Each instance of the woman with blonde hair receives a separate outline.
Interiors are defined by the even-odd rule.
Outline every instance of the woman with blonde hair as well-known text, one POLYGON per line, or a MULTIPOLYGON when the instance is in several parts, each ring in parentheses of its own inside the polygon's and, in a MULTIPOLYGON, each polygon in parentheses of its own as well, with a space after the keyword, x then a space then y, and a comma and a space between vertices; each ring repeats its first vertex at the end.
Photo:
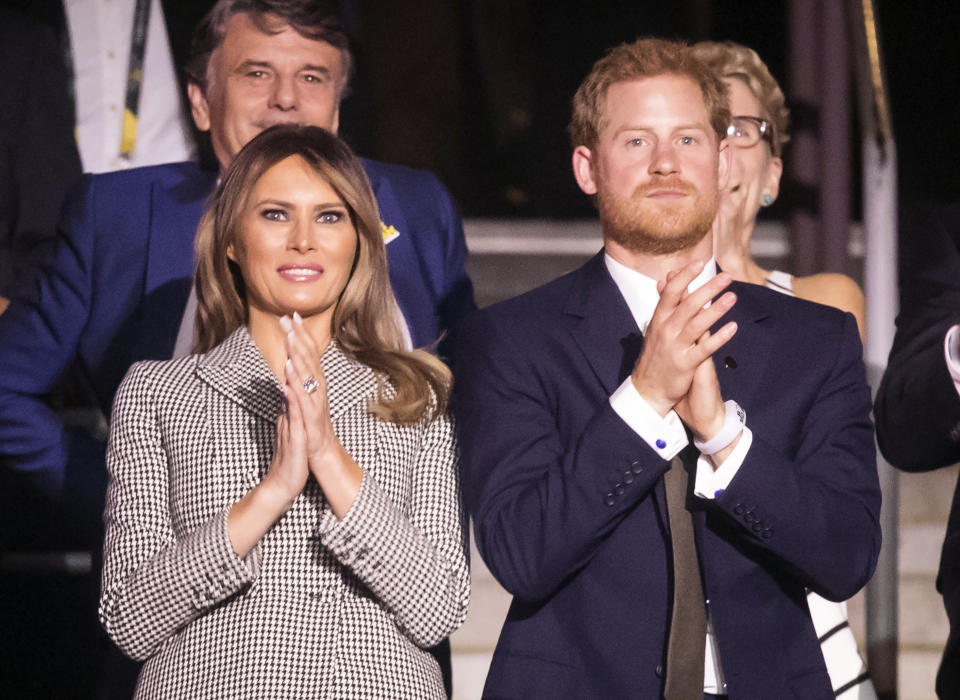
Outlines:
POLYGON ((109 476, 100 618, 109 635, 128 656, 145 661, 137 686, 137 698, 306 697, 445 698, 440 668, 426 649, 444 639, 465 620, 470 587, 455 445, 446 407, 451 374, 439 360, 422 351, 405 351, 400 315, 390 287, 376 204, 360 163, 339 138, 317 127, 276 126, 254 138, 231 163, 200 226, 196 242, 197 354, 171 361, 138 363, 131 368, 115 399, 107 461, 109 476))
MULTIPOLYGON (((720 195, 719 209, 713 225, 714 255, 720 268, 738 280, 766 286, 779 292, 835 307, 854 314, 862 339, 864 335, 864 298, 859 286, 846 275, 830 273, 796 277, 781 271, 763 269, 750 256, 750 243, 759 210, 773 203, 778 195, 783 166, 781 158, 783 146, 790 139, 787 131, 789 114, 782 91, 764 63, 753 49, 732 43, 699 42, 692 47, 695 55, 722 77, 728 88, 732 122, 727 138, 732 154, 728 187, 720 195)), ((836 697, 845 700, 876 700, 876 695, 847 619, 846 604, 829 601, 809 591, 807 601, 836 697)))

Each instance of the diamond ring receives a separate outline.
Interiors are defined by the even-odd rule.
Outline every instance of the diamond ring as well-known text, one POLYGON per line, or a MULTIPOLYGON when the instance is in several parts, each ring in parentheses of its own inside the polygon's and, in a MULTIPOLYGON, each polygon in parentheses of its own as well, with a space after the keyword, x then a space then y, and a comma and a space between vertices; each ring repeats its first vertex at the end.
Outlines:
POLYGON ((308 376, 303 383, 303 388, 305 393, 310 394, 314 393, 319 387, 319 383, 312 376, 308 376))

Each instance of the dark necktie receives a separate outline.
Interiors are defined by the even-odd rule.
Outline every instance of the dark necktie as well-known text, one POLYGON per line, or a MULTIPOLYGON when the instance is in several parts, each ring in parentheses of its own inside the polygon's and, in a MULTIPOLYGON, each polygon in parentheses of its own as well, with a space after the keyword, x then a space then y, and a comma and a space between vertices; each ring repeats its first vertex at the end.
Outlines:
MULTIPOLYGON (((688 700, 702 698, 706 626, 706 614, 694 536, 692 515, 686 508, 688 474, 680 454, 672 460, 671 467, 664 476, 669 523, 671 534, 674 569, 673 606, 668 647, 664 696, 666 700, 688 700)), ((694 451, 687 448, 688 459, 696 459, 688 455, 694 451)))

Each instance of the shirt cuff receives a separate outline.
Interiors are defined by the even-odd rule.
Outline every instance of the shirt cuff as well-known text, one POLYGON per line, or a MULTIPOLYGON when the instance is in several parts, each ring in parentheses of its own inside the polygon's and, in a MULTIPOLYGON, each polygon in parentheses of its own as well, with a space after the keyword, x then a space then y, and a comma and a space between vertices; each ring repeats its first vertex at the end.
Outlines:
POLYGON ((721 465, 714 470, 710 457, 702 455, 698 458, 694 492, 697 497, 712 500, 719 496, 727 487, 737 473, 744 461, 752 442, 752 433, 748 427, 744 426, 737 444, 721 465))
POLYGON ((944 347, 945 360, 956 390, 960 395, 960 356, 958 356, 958 336, 960 336, 960 325, 955 325, 950 328, 945 336, 944 347))
POLYGON ((637 391, 630 377, 628 377, 609 398, 610 405, 620 418, 664 460, 670 460, 680 452, 688 443, 686 432, 678 415, 672 409, 662 418, 643 398, 637 391))

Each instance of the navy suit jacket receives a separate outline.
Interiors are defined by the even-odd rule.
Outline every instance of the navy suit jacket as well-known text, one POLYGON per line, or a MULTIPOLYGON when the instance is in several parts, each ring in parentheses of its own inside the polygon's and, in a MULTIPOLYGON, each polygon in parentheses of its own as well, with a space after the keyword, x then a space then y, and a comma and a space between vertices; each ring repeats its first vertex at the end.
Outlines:
MULTIPOLYGON (((89 381, 105 414, 109 414, 114 393, 129 366, 137 360, 170 358, 189 292, 193 270, 193 241, 196 228, 217 176, 192 163, 179 163, 85 177, 65 208, 55 254, 18 289, 8 310, 0 316, 0 453, 7 467, 35 477, 34 482, 51 493, 61 490, 68 453, 61 420, 41 399, 57 378, 76 361, 89 381)), ((475 308, 471 284, 465 272, 466 249, 460 218, 446 190, 432 174, 398 166, 363 160, 385 223, 400 234, 387 245, 391 282, 416 346, 432 344, 462 316, 475 308)))
MULTIPOLYGON (((960 323, 960 204, 915 214, 906 231, 902 261, 904 271, 902 309, 897 319, 897 329, 887 368, 877 394, 875 408, 878 442, 882 452, 891 464, 906 471, 926 471, 960 462, 960 399, 946 364, 943 341, 949 328, 960 323)), ((950 622, 950 631, 936 683, 937 694, 943 699, 960 697, 960 488, 959 484, 955 492, 942 551, 937 582, 950 622)))
MULTIPOLYGON (((491 571, 514 597, 487 677, 485 698, 657 698, 662 692, 671 601, 672 556, 662 476, 669 466, 612 409, 607 398, 630 373, 642 343, 638 329, 600 254, 580 269, 523 296, 478 312, 466 322, 458 339, 454 404, 461 447, 465 502, 473 518, 477 545, 491 571)), ((744 409, 755 439, 736 477, 714 502, 690 497, 705 593, 731 698, 833 698, 833 694, 805 601, 805 586, 832 600, 847 599, 872 576, 880 545, 878 486, 868 392, 855 320, 849 315, 751 285, 733 284, 739 301, 723 320, 737 320, 740 330, 714 357, 724 399, 734 398, 744 409)))

